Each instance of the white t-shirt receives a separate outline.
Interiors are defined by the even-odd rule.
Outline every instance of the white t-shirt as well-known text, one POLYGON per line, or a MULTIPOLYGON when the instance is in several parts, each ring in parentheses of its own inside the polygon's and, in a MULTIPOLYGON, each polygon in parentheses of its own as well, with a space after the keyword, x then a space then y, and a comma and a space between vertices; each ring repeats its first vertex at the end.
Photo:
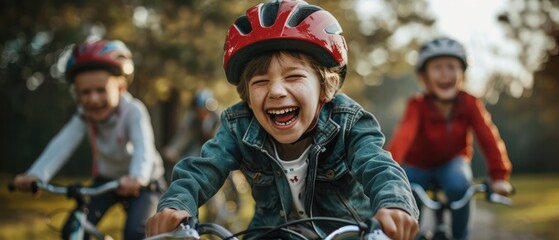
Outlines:
POLYGON ((292 212, 291 216, 299 219, 308 218, 308 214, 305 212, 304 205, 304 194, 306 178, 307 174, 308 162, 308 153, 310 146, 296 159, 287 161, 282 160, 277 153, 277 149, 274 143, 274 149, 276 156, 283 168, 287 179, 289 183, 292 195, 293 203, 293 207, 295 211, 292 212))

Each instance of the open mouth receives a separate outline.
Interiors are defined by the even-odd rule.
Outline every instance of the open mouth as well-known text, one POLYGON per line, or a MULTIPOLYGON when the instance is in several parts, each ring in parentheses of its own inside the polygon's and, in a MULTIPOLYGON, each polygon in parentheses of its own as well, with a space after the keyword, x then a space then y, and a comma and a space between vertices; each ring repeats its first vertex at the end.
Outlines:
POLYGON ((281 126, 285 126, 290 124, 295 121, 299 113, 299 108, 297 107, 288 107, 290 108, 278 109, 271 109, 267 111, 267 112, 271 119, 274 123, 281 126))
POLYGON ((437 87, 443 90, 447 90, 453 88, 455 85, 452 83, 441 83, 437 84, 437 87))
POLYGON ((100 115, 104 114, 107 110, 107 108, 106 106, 102 106, 100 107, 90 107, 85 110, 85 113, 88 115, 93 116, 100 115))
POLYGON ((103 106, 101 107, 91 107, 87 109, 89 112, 94 113, 102 112, 107 108, 103 106))

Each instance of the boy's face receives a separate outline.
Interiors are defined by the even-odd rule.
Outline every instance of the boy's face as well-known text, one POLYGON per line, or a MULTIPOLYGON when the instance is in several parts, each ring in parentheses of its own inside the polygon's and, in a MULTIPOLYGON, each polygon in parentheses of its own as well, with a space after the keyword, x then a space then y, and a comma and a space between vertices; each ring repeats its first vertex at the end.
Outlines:
POLYGON ((74 81, 75 91, 79 103, 83 106, 85 115, 95 121, 101 121, 107 118, 115 109, 118 106, 121 92, 125 90, 126 84, 125 80, 121 77, 112 76, 109 72, 102 70, 94 70, 92 71, 88 71, 77 74, 74 81))
POLYGON ((278 57, 274 57, 271 62, 268 71, 261 75, 256 75, 251 77, 248 82, 249 101, 247 101, 249 106, 253 111, 257 120, 264 129, 277 141, 285 144, 294 142, 300 138, 312 124, 318 108, 321 95, 321 87, 319 77, 312 68, 298 59, 283 54, 278 57))
POLYGON ((431 60, 427 63, 425 71, 419 75, 420 79, 424 82, 427 92, 434 94, 439 100, 448 101, 454 99, 457 94, 461 90, 464 78, 464 69, 459 59, 452 57, 439 57, 431 60))

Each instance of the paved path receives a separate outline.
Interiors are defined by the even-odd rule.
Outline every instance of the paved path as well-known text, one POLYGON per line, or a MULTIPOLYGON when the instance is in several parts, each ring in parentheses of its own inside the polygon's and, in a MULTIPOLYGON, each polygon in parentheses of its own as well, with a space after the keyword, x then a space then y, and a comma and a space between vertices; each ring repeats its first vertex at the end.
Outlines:
MULTIPOLYGON (((473 229, 470 239, 475 240, 544 240, 534 236, 530 233, 522 232, 512 232, 504 229, 497 221, 495 216, 490 209, 485 208, 477 206, 476 210, 474 214, 473 229)), ((432 229, 433 223, 426 220, 422 220, 422 228, 426 227, 432 229)), ((431 215, 430 211, 423 211, 423 217, 430 219, 431 215)), ((450 216, 446 216, 447 218, 450 216)))
POLYGON ((473 229, 474 229, 471 239, 480 239, 518 240, 538 240, 542 239, 534 236, 530 233, 524 232, 513 232, 503 229, 500 225, 495 216, 490 209, 483 208, 478 206, 475 213, 473 229))

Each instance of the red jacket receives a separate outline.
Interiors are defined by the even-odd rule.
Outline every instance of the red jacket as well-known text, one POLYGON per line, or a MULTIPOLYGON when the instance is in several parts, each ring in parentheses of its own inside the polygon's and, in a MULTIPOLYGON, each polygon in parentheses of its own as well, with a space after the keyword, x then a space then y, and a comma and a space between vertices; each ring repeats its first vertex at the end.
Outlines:
POLYGON ((459 92, 454 107, 447 120, 442 113, 434 104, 430 96, 420 95, 411 98, 404 116, 387 149, 392 152, 394 159, 398 162, 425 169, 436 167, 448 162, 458 155, 463 155, 468 162, 472 159, 473 149, 472 129, 486 159, 489 176, 494 180, 508 180, 512 167, 506 151, 505 145, 491 119, 490 115, 484 107, 480 100, 465 92, 459 92))

